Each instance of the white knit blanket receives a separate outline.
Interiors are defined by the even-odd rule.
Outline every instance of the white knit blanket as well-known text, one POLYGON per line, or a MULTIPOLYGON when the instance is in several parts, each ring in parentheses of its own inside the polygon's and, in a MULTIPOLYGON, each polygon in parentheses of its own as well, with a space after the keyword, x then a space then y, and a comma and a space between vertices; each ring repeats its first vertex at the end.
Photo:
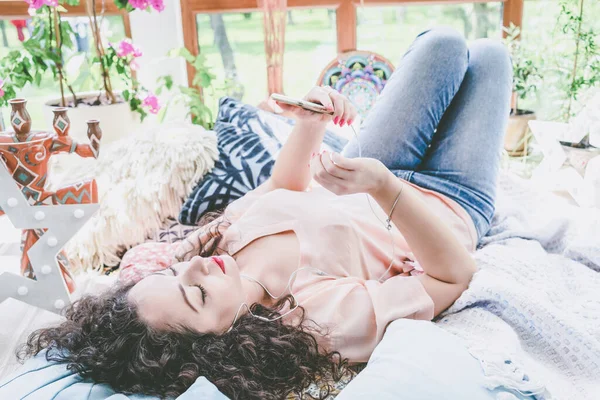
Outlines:
POLYGON ((503 176, 500 181, 499 199, 491 230, 476 253, 479 268, 469 288, 438 322, 439 326, 463 339, 471 352, 481 363, 490 388, 505 386, 540 399, 600 399, 600 210, 575 208, 555 196, 532 190, 527 182, 503 176))

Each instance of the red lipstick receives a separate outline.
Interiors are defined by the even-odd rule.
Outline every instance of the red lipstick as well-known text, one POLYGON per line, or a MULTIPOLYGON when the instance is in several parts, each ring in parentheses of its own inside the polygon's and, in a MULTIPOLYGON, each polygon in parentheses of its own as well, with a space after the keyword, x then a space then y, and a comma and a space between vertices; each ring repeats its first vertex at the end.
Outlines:
POLYGON ((214 256, 210 258, 217 264, 224 274, 225 274, 225 265, 222 259, 218 257, 214 256))

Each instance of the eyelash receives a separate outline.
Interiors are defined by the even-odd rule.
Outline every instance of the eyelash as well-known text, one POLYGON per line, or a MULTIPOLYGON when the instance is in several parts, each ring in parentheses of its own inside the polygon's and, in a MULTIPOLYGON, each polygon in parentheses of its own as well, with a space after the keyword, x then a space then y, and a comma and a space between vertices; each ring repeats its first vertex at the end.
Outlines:
POLYGON ((205 304, 206 295, 206 291, 204 287, 201 285, 194 285, 201 290, 203 304, 205 304))
MULTIPOLYGON (((206 289, 201 285, 193 285, 196 287, 200 289, 202 297, 203 304, 205 304, 205 300, 207 295, 206 289)), ((169 270, 171 270, 174 276, 177 276, 176 270, 174 268, 170 267, 169 266, 169 270)))

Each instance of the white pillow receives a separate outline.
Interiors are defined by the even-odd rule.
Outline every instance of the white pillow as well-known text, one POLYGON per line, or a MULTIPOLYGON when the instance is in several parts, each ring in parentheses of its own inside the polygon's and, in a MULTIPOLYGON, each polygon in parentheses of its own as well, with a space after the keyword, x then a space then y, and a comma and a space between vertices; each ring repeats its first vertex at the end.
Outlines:
POLYGON ((335 400, 362 400, 370 398, 380 400, 455 400, 506 400, 527 399, 503 390, 488 391, 484 386, 484 376, 478 361, 472 357, 458 338, 438 327, 433 322, 405 319, 395 321, 389 325, 383 339, 372 354, 367 366, 338 396, 335 400))

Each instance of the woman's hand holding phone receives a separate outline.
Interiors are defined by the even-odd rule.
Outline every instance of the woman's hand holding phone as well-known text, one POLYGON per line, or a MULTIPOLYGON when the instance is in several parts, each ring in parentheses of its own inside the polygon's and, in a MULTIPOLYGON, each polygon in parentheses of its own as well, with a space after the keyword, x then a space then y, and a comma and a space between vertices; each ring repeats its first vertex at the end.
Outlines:
POLYGON ((308 122, 327 123, 333 120, 334 124, 341 126, 350 125, 356 117, 357 113, 356 109, 347 98, 330 87, 327 86, 323 87, 314 87, 302 100, 322 105, 328 110, 334 112, 331 114, 326 114, 309 111, 298 106, 286 104, 275 100, 280 107, 284 110, 292 113, 301 121, 308 122))

